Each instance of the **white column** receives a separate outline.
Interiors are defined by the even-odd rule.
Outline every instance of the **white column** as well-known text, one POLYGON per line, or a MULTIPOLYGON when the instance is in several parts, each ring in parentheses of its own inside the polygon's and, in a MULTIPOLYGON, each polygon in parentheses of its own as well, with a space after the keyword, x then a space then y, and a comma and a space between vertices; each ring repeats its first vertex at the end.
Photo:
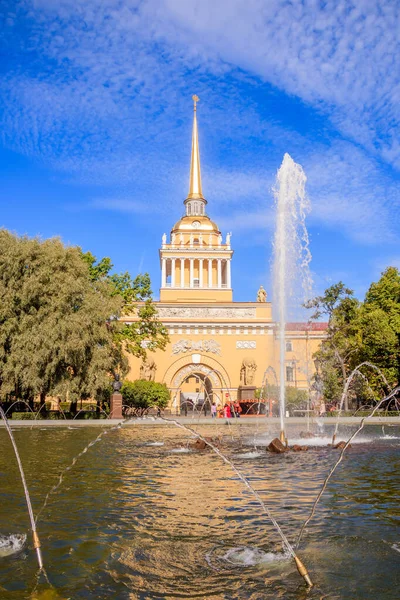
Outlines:
POLYGON ((221 262, 221 258, 217 259, 218 273, 218 280, 217 287, 220 288, 222 287, 222 273, 221 262))
POLYGON ((171 259, 172 264, 171 269, 171 287, 174 288, 175 286, 175 265, 176 259, 174 258, 171 259))
POLYGON ((192 258, 190 258, 190 288, 193 288, 194 270, 194 259, 192 258))
POLYGON ((212 280, 212 259, 208 259, 208 287, 211 288, 212 288, 213 281, 212 280))
POLYGON ((184 278, 185 274, 184 269, 184 264, 185 259, 183 258, 180 259, 181 265, 181 288, 184 288, 184 282, 185 284, 184 278))
POLYGON ((161 282, 161 286, 162 288, 165 287, 166 283, 166 259, 164 258, 162 258, 162 271, 161 282))
POLYGON ((227 286, 229 290, 231 287, 231 261, 229 258, 227 261, 227 286))
POLYGON ((203 260, 205 259, 199 259, 199 286, 202 290, 203 286, 203 260))

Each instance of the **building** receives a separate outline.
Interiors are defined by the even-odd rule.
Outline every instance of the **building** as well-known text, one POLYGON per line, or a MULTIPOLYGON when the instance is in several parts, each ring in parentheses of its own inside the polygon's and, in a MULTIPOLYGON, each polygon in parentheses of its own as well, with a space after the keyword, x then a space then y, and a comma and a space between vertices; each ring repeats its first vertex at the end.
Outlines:
MULTIPOLYGON (((211 398, 221 405, 228 399, 245 401, 254 399, 256 389, 268 383, 277 384, 279 374, 279 345, 276 325, 272 318, 272 307, 262 286, 253 302, 233 302, 231 268, 233 253, 229 232, 223 237, 216 223, 210 219, 202 189, 196 108, 198 98, 194 96, 194 114, 190 170, 189 193, 184 202, 184 214, 173 226, 169 236, 163 233, 160 254, 161 282, 160 299, 157 305, 159 316, 169 331, 170 342, 165 351, 158 351, 148 356, 147 365, 131 356, 129 379, 150 378, 166 383, 171 392, 171 410, 178 411, 193 402, 198 403, 211 398)), ((287 326, 285 367, 286 383, 301 389, 307 389, 313 370, 312 356, 324 335, 325 324, 308 325, 293 322, 287 326)), ((136 318, 132 315, 124 320, 131 322, 136 318)))

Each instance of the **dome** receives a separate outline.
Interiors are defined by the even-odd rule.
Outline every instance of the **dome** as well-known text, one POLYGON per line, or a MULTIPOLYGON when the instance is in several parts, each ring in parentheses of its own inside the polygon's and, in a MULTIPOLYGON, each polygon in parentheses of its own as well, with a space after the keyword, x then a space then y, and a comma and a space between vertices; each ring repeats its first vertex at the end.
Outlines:
POLYGON ((197 215, 189 216, 185 215, 172 227, 171 233, 183 232, 196 231, 211 232, 220 233, 219 229, 215 222, 211 221, 208 216, 202 215, 197 215))

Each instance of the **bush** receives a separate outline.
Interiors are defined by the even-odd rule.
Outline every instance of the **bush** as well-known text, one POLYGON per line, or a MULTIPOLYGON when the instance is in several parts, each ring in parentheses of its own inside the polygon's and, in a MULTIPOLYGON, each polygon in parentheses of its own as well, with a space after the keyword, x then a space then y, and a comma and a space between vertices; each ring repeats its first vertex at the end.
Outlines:
MULTIPOLYGON (((35 414, 34 414, 31 412, 13 412, 12 415, 12 419, 15 420, 35 420, 35 414)), ((38 418, 40 418, 39 415, 38 418)))
POLYGON ((135 409, 139 414, 143 414, 149 409, 154 407, 162 409, 168 405, 170 397, 170 392, 165 384, 144 380, 137 380, 133 382, 124 382, 121 391, 123 398, 123 403, 135 409))

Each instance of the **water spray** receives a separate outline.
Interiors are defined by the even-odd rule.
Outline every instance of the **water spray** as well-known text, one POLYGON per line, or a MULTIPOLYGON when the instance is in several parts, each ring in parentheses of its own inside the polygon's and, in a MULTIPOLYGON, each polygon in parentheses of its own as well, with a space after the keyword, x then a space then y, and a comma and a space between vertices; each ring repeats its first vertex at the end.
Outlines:
POLYGON ((40 540, 38 535, 28 488, 27 486, 24 472, 14 437, 6 416, 0 405, 0 415, 4 421, 8 433, 14 450, 15 456, 17 461, 24 490, 32 532, 33 544, 36 552, 39 569, 43 571, 43 564, 40 540))
POLYGON ((164 417, 158 417, 156 418, 170 424, 172 424, 184 430, 200 439, 216 454, 227 464, 228 464, 251 493, 256 499, 277 531, 282 541, 284 547, 293 559, 295 561, 296 567, 299 573, 303 578, 309 588, 314 587, 306 567, 299 557, 297 555, 293 547, 290 543, 273 515, 261 497, 248 480, 232 462, 211 442, 190 427, 183 424, 173 419, 168 419, 164 417))
POLYGON ((274 190, 276 211, 276 228, 274 242, 273 280, 275 297, 275 305, 277 310, 278 334, 280 354, 280 388, 279 393, 280 415, 280 441, 286 445, 285 422, 285 353, 286 349, 285 340, 288 300, 292 298, 296 279, 300 276, 305 299, 309 298, 312 282, 309 267, 311 257, 307 230, 305 224, 305 217, 310 207, 305 191, 306 176, 301 166, 295 163, 289 154, 285 153, 283 161, 276 178, 276 186, 274 190))

